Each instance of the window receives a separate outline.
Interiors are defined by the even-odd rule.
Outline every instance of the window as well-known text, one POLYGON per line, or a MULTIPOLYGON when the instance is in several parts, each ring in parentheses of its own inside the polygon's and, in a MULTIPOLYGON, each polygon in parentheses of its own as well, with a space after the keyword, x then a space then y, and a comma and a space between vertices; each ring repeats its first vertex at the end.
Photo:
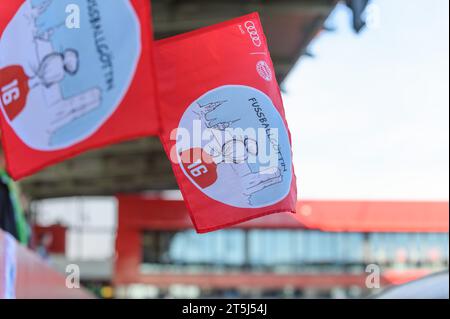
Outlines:
POLYGON ((144 232, 143 237, 143 264, 159 265, 225 267, 263 269, 272 270, 278 267, 290 267, 298 268, 310 266, 342 267, 355 265, 360 266, 373 262, 390 265, 399 263, 416 267, 422 262, 415 257, 427 258, 435 262, 448 263, 448 234, 373 233, 369 234, 357 233, 330 233, 315 231, 289 230, 249 230, 231 229, 200 235, 191 230, 176 232, 144 232))

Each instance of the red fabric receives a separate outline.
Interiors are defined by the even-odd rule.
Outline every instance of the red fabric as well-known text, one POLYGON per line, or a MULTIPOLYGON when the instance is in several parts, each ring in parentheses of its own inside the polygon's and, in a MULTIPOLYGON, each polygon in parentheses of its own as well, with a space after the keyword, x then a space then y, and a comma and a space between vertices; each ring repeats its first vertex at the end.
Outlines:
MULTIPOLYGON (((270 98, 287 131, 282 100, 258 14, 252 14, 237 19, 156 42, 155 49, 155 60, 158 72, 159 102, 162 129, 161 138, 168 156, 176 157, 176 143, 170 136, 174 129, 178 128, 187 111, 204 95, 224 86, 244 86, 259 90, 270 98)), ((203 192, 216 183, 218 167, 204 157, 181 163, 184 169, 176 162, 172 161, 173 169, 196 230, 201 233, 212 231, 265 215, 281 212, 295 212, 296 198, 296 186, 295 175, 292 168, 292 179, 287 188, 287 195, 269 206, 247 207, 225 204, 226 200, 217 200, 203 192), (188 166, 195 172, 189 172, 188 166)), ((248 99, 242 107, 246 107, 245 112, 259 118, 260 122, 264 124, 267 120, 265 114, 259 106, 259 101, 248 99)), ((237 184, 223 186, 223 192, 231 196, 236 192, 237 184)), ((205 102, 207 107, 223 106, 226 101, 205 102)), ((259 181, 248 180, 249 189, 259 181)), ((292 155, 289 144, 289 154, 292 155)), ((292 167, 292 162, 286 165, 292 167)), ((287 130, 288 141, 290 136, 287 130)), ((215 120, 211 119, 210 125, 215 120)))
MULTIPOLYGON (((5 153, 8 173, 16 180, 32 174, 48 166, 65 160, 86 151, 127 140, 152 135, 158 135, 158 117, 154 106, 155 88, 153 81, 154 70, 153 66, 152 33, 150 14, 150 5, 148 0, 129 0, 139 21, 141 32, 141 49, 137 66, 128 89, 115 110, 99 128, 86 138, 69 147, 56 150, 43 151, 27 146, 12 127, 1 111, 0 114, 0 123, 2 143, 5 153)), ((0 37, 2 37, 6 27, 25 0, 2 1, 0 13, 0 37)), ((3 74, 0 80, 0 86, 4 81, 3 74)), ((81 28, 88 28, 87 21, 81 21, 87 24, 81 28)), ((120 27, 120 21, 118 21, 116 27, 120 27)), ((17 37, 22 36, 18 33, 17 37)))

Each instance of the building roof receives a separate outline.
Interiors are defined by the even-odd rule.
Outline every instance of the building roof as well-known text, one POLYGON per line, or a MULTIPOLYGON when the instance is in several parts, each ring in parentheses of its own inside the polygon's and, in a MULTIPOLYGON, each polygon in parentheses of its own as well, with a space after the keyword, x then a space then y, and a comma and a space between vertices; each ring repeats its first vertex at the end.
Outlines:
POLYGON ((306 228, 334 232, 437 232, 449 232, 449 206, 448 202, 390 201, 311 201, 309 202, 299 202, 297 209, 298 213, 296 217, 306 228))
MULTIPOLYGON (((283 213, 271 215, 246 222, 236 226, 235 228, 248 229, 306 229, 333 232, 411 232, 436 233, 449 231, 449 202, 436 202, 352 201, 317 201, 300 201, 297 205, 297 214, 283 213)), ((193 228, 187 209, 183 201, 155 199, 155 198, 137 195, 123 195, 118 197, 119 203, 119 224, 135 226, 149 230, 156 230, 173 231, 193 228)))

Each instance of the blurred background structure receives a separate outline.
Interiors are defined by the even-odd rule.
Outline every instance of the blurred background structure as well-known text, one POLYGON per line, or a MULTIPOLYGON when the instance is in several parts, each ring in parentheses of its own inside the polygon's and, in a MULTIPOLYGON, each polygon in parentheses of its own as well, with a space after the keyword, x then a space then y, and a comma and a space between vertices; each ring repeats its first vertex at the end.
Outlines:
POLYGON ((40 202, 35 208, 39 213, 39 225, 50 225, 36 230, 37 234, 52 234, 53 242, 49 249, 52 264, 62 272, 69 263, 80 265, 82 282, 101 296, 103 288, 110 294, 110 287, 114 287, 114 296, 122 298, 272 297, 331 298, 357 298, 371 295, 389 285, 405 283, 437 271, 448 269, 449 257, 448 216, 448 202, 312 201, 298 202, 298 215, 278 214, 251 221, 230 229, 203 235, 195 234, 183 201, 173 199, 173 194, 162 193, 163 198, 152 195, 120 195, 112 206, 110 199, 58 200, 40 202), (373 288, 367 280, 372 272, 377 276, 373 288), (54 225, 55 221, 62 223, 65 227, 54 225))
MULTIPOLYGON (((301 198, 297 216, 280 214, 259 219, 231 229, 204 235, 195 234, 180 196, 167 158, 158 140, 150 138, 129 142, 88 153, 50 168, 23 181, 20 185, 29 203, 27 211, 34 233, 32 247, 45 261, 46 269, 66 274, 68 264, 79 266, 82 284, 97 296, 106 298, 287 297, 316 298, 357 298, 367 296, 385 287, 406 282, 437 271, 448 269, 449 221, 448 194, 448 177, 434 180, 429 175, 448 176, 449 169, 442 171, 440 163, 448 164, 448 140, 440 135, 448 135, 448 109, 441 109, 444 103, 448 104, 448 82, 442 83, 441 76, 448 78, 448 65, 441 65, 436 52, 448 57, 448 31, 442 31, 436 20, 448 28, 448 4, 447 0, 417 1, 361 0, 254 0, 250 1, 228 0, 152 0, 156 39, 163 38, 255 11, 260 13, 269 44, 278 79, 284 91, 285 105, 292 133, 301 198), (417 49, 393 55, 406 46, 401 35, 418 31, 401 20, 415 21, 425 37, 416 40, 417 49), (425 163, 423 167, 412 166, 415 156, 400 164, 410 169, 399 174, 388 165, 409 150, 407 143, 416 149, 418 162, 425 163), (366 131, 374 132, 378 139, 371 137, 336 150, 335 145, 346 145, 331 128, 340 124, 348 135, 366 137, 366 131), (411 70, 408 82, 417 82, 425 89, 406 92, 408 85, 400 74, 401 68, 385 70, 386 56, 392 53, 392 62, 411 70), (418 114, 425 124, 396 130, 387 127, 389 113, 394 120, 409 122, 418 114), (354 57, 342 48, 350 42, 355 47, 366 45, 365 56, 354 57), (320 143, 315 134, 304 133, 303 129, 312 127, 326 131, 328 144, 320 143), (359 110, 366 117, 353 132, 348 125, 359 110), (424 113, 417 113, 411 100, 425 101, 424 113), (379 144, 397 143, 397 153, 384 150, 379 144), (398 188, 407 190, 413 185, 422 184, 422 191, 399 193, 398 188), (310 103, 299 105, 298 96, 312 96, 310 103), (379 149, 379 154, 360 155, 369 147, 379 149), (427 44, 439 43, 438 49, 420 47, 422 39, 427 44), (383 166, 393 182, 381 181, 383 166), (410 57, 420 53, 429 58, 417 61, 410 57), (399 95, 409 102, 404 105, 395 105, 399 95), (307 155, 313 153, 321 158, 308 162, 307 155), (399 82, 399 87, 386 86, 389 81, 399 82), (379 32, 370 41, 364 35, 379 32), (367 88, 374 90, 373 96, 365 95, 367 88), (434 146, 439 150, 422 148, 424 144, 434 146), (329 101, 337 96, 347 102, 329 101), (320 59, 331 55, 338 60, 320 59), (337 174, 351 169, 352 174, 337 174), (425 152, 431 159, 419 157, 425 152), (365 74, 377 74, 373 79, 365 74), (344 116, 335 116, 339 110, 344 116), (328 46, 319 45, 327 40, 328 46)), ((30 288, 36 281, 20 280, 17 296, 39 296, 39 292, 30 288)), ((28 268, 25 278, 38 278, 42 260, 31 259, 39 265, 31 276, 28 268)), ((66 296, 57 288, 52 297, 66 296)), ((61 284, 59 276, 49 291, 61 284)))

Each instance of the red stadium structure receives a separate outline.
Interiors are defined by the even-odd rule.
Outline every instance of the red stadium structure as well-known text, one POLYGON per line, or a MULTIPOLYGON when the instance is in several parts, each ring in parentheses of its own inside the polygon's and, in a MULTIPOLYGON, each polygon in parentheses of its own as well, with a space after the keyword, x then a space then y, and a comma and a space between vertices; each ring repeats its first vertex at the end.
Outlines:
MULTIPOLYGON (((378 202, 356 201, 307 201, 298 203, 298 214, 278 214, 251 221, 235 227, 233 231, 238 231, 244 234, 241 244, 245 253, 249 254, 248 234, 252 232, 272 232, 272 239, 274 233, 283 231, 287 234, 304 233, 308 230, 319 230, 323 234, 339 232, 350 234, 362 234, 361 248, 363 252, 362 259, 339 267, 332 267, 323 262, 310 263, 317 269, 298 268, 283 264, 265 268, 248 264, 245 256, 243 264, 228 267, 212 262, 194 268, 186 266, 179 262, 163 259, 176 243, 176 235, 192 231, 192 226, 184 202, 147 198, 143 196, 119 196, 119 222, 116 243, 116 251, 117 255, 113 280, 116 287, 125 288, 135 284, 153 287, 160 291, 166 291, 177 285, 196 287, 208 295, 240 287, 244 290, 262 292, 289 288, 301 291, 310 289, 329 290, 336 286, 345 289, 356 287, 365 290, 367 274, 364 270, 366 265, 375 261, 365 247, 370 245, 370 234, 411 234, 448 233, 448 223, 449 219, 447 202, 378 202), (146 251, 157 252, 147 257, 146 251), (278 266, 287 268, 278 272, 278 266)), ((401 283, 417 278, 429 273, 430 269, 415 266, 399 269, 386 263, 380 279, 382 286, 401 283)), ((401 250, 398 249, 396 259, 401 258, 401 250)), ((123 296, 128 296, 125 289, 121 289, 123 296)), ((315 243, 309 242, 311 247, 315 243)), ((210 240, 207 236, 204 241, 210 240)), ((196 244, 191 242, 190 247, 196 244)), ((202 244, 200 239, 197 244, 202 244)))

